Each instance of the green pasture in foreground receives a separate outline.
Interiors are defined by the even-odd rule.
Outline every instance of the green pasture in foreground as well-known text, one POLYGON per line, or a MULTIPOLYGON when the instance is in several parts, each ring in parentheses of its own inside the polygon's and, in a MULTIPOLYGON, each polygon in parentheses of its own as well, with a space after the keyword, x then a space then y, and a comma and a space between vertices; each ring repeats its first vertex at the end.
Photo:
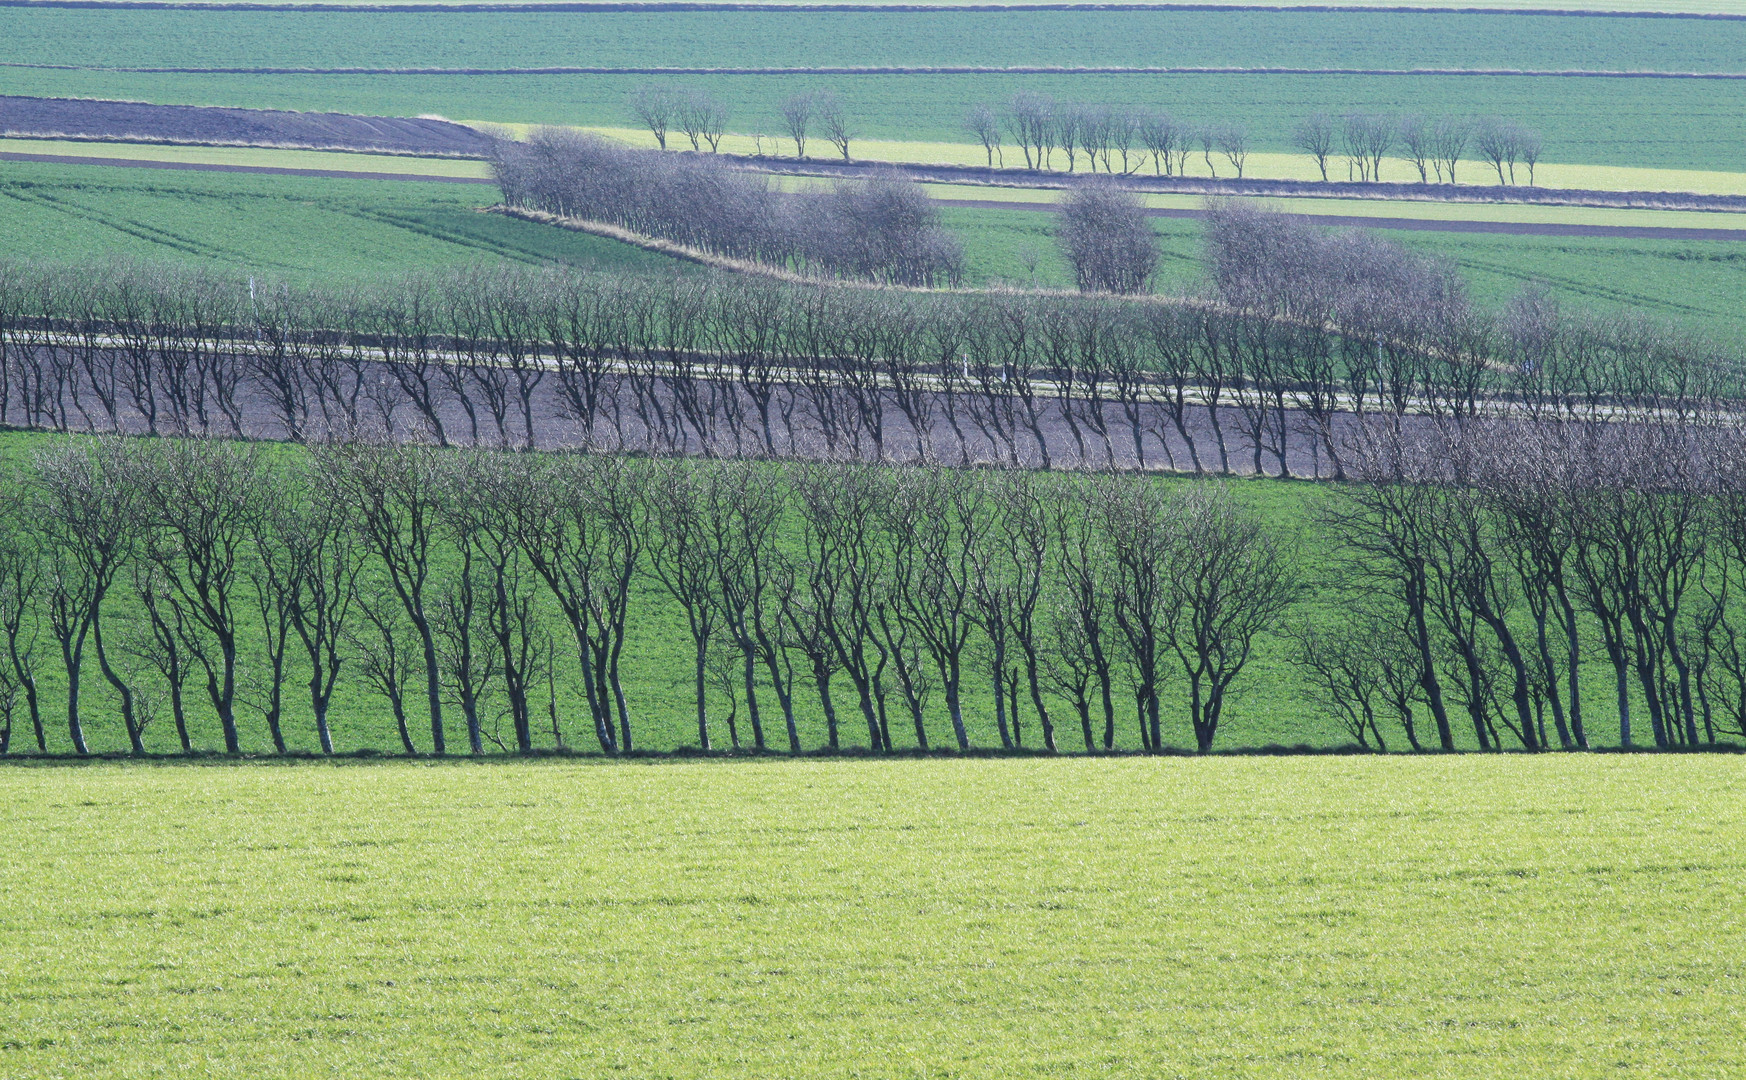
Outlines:
POLYGON ((1740 758, 1562 756, 1417 760, 1289 759, 581 764, 0 768, 0 813, 7 824, 0 890, 8 947, 0 956, 0 1072, 13 1077, 1062 1077, 1722 1077, 1742 1074, 1746 925, 1736 888, 1746 870, 1740 758))
POLYGON ((0 254, 60 260, 92 259, 113 255, 206 262, 232 273, 255 270, 303 279, 363 276, 500 260, 642 267, 673 266, 670 260, 612 241, 475 211, 497 200, 497 189, 487 185, 165 171, 114 167, 0 162, 0 254))

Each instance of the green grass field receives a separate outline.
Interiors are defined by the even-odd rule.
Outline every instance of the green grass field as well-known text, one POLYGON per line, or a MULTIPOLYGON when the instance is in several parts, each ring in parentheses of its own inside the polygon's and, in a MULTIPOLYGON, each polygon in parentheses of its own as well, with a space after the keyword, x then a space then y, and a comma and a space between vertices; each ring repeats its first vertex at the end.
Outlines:
POLYGON ((89 1077, 1136 1077, 1727 1077, 1746 1071, 1742 1048, 1741 758, 1541 758, 714 763, 3 768, 0 803, 8 833, 0 890, 8 947, 0 958, 0 1071, 10 1078, 89 1077))
MULTIPOLYGON (((1735 241, 1698 241, 1462 234, 1403 230, 1379 230, 1379 234, 1413 249, 1451 259, 1461 269, 1476 300, 1486 306, 1502 304, 1527 284, 1545 285, 1568 304, 1602 307, 1629 306, 1730 342, 1746 341, 1746 314, 1739 299, 1746 294, 1746 243, 1735 241)), ((974 281, 1005 281, 1054 287, 1072 287, 1071 274, 1053 239, 1053 215, 1034 211, 946 207, 941 219, 964 240, 968 275, 974 281)), ((1155 219, 1162 255, 1155 287, 1160 291, 1190 289, 1200 283, 1201 231, 1197 222, 1179 219, 1155 219)))
MULTIPOLYGON (((497 197, 489 186, 120 169, 112 167, 0 163, 0 254, 74 260, 115 254, 206 262, 238 270, 262 270, 294 277, 349 277, 500 259, 668 268, 678 264, 613 241, 474 212, 497 197)), ((1398 231, 1389 235, 1411 246, 1457 259, 1482 301, 1498 303, 1530 279, 1544 282, 1575 302, 1634 305, 1722 336, 1746 334, 1739 297, 1746 293, 1746 246, 1739 243, 1496 236, 1398 231)), ((1053 216, 1041 212, 947 206, 941 217, 964 240, 968 282, 977 285, 1009 280, 1064 287, 1072 282, 1052 236, 1053 216)), ((1191 287, 1198 275, 1199 229, 1190 221, 1158 220, 1164 254, 1159 287, 1191 287)))
POLYGON ((0 254, 68 260, 120 255, 206 262, 236 271, 262 270, 294 278, 355 277, 501 259, 527 263, 603 264, 645 268, 674 266, 671 261, 613 241, 476 212, 497 198, 493 186, 188 172, 28 163, 0 163, 0 254))
MULTIPOLYGON (((132 73, 105 69, 124 67, 285 67, 769 66, 983 64, 1349 67, 1621 68, 1676 71, 1734 69, 1746 23, 1478 15, 1209 12, 868 13, 716 12, 514 14, 83 11, 0 9, 0 63, 91 65, 89 70, 0 67, 0 92, 450 117, 494 122, 620 125, 630 121, 624 95, 647 75, 370 75, 132 73)), ((1309 112, 1363 109, 1509 115, 1543 131, 1547 162, 1746 171, 1746 85, 1737 81, 1502 77, 1314 75, 988 75, 713 75, 682 78, 719 96, 731 109, 730 129, 745 134, 778 131, 777 103, 796 91, 831 87, 842 94, 861 136, 874 139, 960 141, 963 112, 971 101, 999 101, 1024 88, 1076 100, 1168 108, 1189 121, 1245 123, 1255 151, 1287 152, 1293 124, 1309 112)))
POLYGON ((708 11, 509 13, 234 12, 19 9, 0 10, 5 61, 98 67, 353 68, 616 66, 620 67, 1063 66, 1525 69, 1529 70, 1736 71, 1746 50, 1746 22, 1513 15, 1308 11, 963 11, 907 12, 708 11))

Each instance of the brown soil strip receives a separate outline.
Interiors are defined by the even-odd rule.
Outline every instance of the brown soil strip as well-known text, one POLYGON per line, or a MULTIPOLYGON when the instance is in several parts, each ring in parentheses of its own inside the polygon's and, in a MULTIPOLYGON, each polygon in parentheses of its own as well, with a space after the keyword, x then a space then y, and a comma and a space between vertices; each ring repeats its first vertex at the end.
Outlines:
POLYGON ((155 141, 193 144, 274 146, 477 158, 490 152, 491 138, 478 130, 444 120, 337 113, 158 104, 111 100, 0 95, 0 132, 19 135, 155 141))
POLYGON ((0 152, 0 160, 10 161, 188 171, 222 172, 349 179, 403 181, 496 185, 495 181, 487 178, 443 176, 405 173, 371 172, 331 169, 315 169, 191 162, 161 161, 63 155, 0 152))
POLYGON ((1394 69, 1275 67, 1013 65, 1009 66, 811 66, 777 67, 583 66, 483 68, 463 67, 330 68, 294 67, 140 67, 4 63, 3 67, 147 74, 373 76, 529 76, 580 75, 713 76, 920 75, 1120 75, 1355 76, 1402 77, 1428 76, 1712 80, 1746 80, 1746 72, 1677 72, 1634 70, 1554 69, 1411 68, 1394 69))

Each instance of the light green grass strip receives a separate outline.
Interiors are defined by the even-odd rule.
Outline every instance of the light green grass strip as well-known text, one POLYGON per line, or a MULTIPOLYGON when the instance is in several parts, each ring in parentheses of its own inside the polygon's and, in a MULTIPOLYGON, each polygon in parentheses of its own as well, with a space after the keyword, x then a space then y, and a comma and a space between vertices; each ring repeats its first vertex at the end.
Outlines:
POLYGON ((176 162, 370 173, 386 173, 454 177, 489 177, 489 165, 483 161, 396 155, 247 147, 161 145, 130 142, 108 142, 6 138, 0 140, 0 150, 5 152, 120 159, 145 162, 176 162))
POLYGON ((8 1005, 0 1067, 9 1079, 161 1077, 482 1077, 1255 1078, 1731 1077, 1746 1074, 1740 978, 1746 933, 1737 887, 1746 874, 1743 758, 1553 756, 1535 758, 972 761, 147 767, 0 768, 7 857, 0 862, 1 988, 8 1005))

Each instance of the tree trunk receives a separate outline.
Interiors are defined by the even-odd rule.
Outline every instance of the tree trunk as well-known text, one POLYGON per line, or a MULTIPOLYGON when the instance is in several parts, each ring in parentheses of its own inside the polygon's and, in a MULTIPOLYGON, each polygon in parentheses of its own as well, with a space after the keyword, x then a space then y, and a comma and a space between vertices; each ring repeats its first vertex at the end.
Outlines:
POLYGON ((433 743, 433 754, 443 757, 446 753, 441 698, 440 668, 433 634, 427 619, 420 614, 414 614, 414 621, 420 637, 424 655, 427 683, 426 687, 433 743))

